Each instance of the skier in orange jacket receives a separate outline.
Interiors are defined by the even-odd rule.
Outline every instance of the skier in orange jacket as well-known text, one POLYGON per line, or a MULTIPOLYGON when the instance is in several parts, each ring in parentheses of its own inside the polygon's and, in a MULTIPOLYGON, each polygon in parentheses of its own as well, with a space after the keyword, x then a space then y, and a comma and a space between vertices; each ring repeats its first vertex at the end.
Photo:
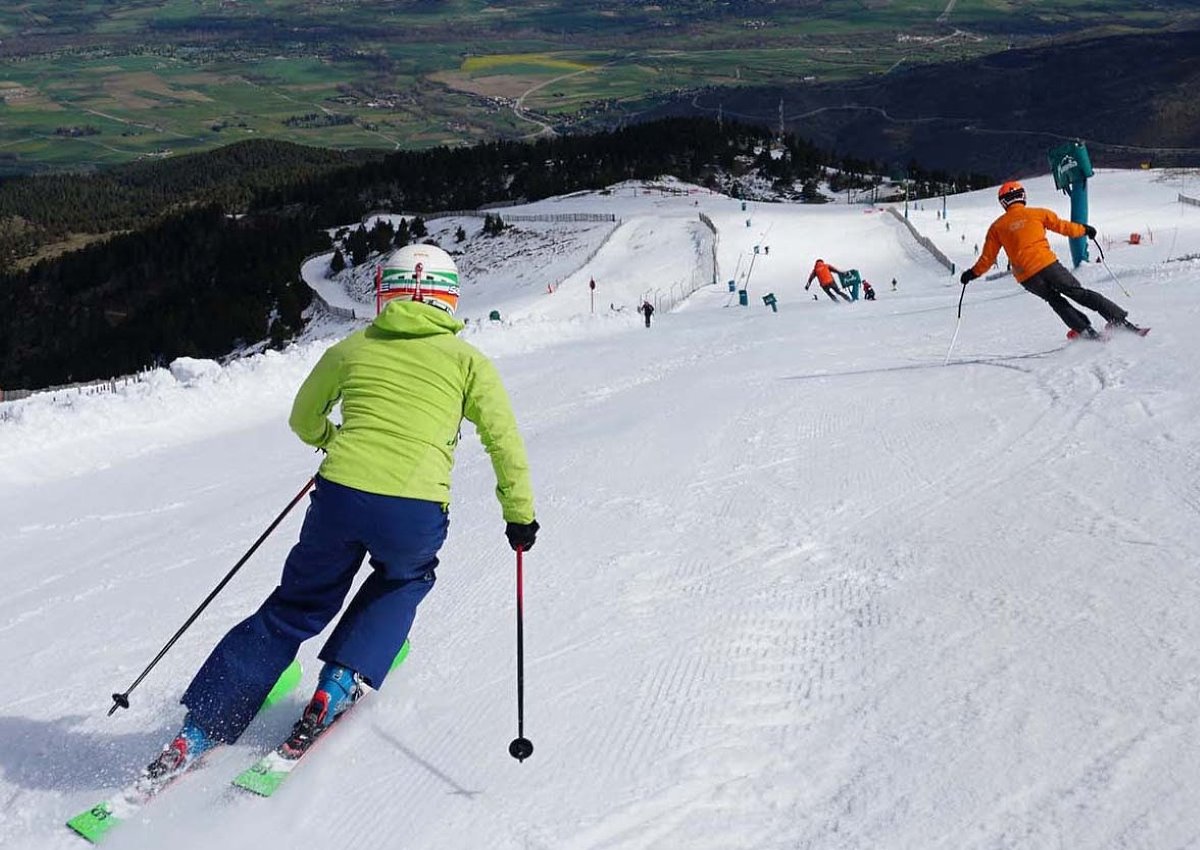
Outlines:
POLYGON ((1085 314, 1069 303, 1066 298, 1099 313, 1107 320, 1106 330, 1123 329, 1145 335, 1145 331, 1127 320, 1127 311, 1097 292, 1087 289, 1060 263, 1050 247, 1046 235, 1047 229, 1066 236, 1095 238, 1096 230, 1092 226, 1062 220, 1050 209, 1027 207, 1025 190, 1019 182, 1009 180, 999 188, 998 199, 1005 211, 988 229, 982 252, 975 265, 963 272, 959 280, 965 285, 993 266, 1001 247, 1007 253, 1015 279, 1026 289, 1046 301, 1071 330, 1069 335, 1092 339, 1101 337, 1085 314))
POLYGON ((840 289, 834 279, 833 274, 843 274, 840 270, 828 264, 822 259, 817 259, 804 289, 809 290, 814 278, 816 278, 822 290, 836 303, 835 293, 848 302, 852 300, 845 292, 840 289))

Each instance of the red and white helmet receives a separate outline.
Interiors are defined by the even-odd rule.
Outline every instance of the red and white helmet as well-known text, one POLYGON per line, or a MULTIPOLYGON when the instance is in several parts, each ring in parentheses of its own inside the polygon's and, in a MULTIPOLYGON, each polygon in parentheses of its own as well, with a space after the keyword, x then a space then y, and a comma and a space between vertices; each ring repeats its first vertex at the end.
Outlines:
POLYGON ((414 244, 398 249, 383 263, 379 290, 384 300, 394 299, 420 301, 443 310, 453 315, 456 310, 459 298, 459 275, 456 265, 448 253, 434 245, 414 244))
POLYGON ((998 200, 1004 209, 1008 209, 1012 204, 1017 203, 1026 204, 1026 195, 1025 190, 1021 183, 1014 181, 1008 181, 1001 186, 998 193, 998 200))

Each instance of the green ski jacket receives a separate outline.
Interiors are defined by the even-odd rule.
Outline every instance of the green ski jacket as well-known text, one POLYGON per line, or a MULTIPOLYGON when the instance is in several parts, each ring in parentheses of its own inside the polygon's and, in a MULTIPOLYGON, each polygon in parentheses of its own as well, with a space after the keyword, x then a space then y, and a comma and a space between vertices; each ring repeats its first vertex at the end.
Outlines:
POLYGON ((526 524, 534 520, 532 487, 524 445, 508 398, 495 367, 485 355, 456 336, 464 324, 443 311, 418 302, 392 300, 369 327, 352 334, 327 350, 299 389, 289 420, 290 427, 304 442, 328 452, 318 474, 328 480, 371 493, 398 496, 449 504, 450 476, 463 416, 474 424, 491 459, 497 481, 496 492, 505 521, 526 524), (327 418, 340 399, 343 423, 339 429, 327 418))

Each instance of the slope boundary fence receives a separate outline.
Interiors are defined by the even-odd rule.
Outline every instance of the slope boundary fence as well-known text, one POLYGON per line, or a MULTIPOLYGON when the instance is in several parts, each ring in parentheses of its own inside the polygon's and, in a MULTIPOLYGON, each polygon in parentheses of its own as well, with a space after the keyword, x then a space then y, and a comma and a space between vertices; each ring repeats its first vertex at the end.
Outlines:
POLYGON ((1200 199, 1190 197, 1181 193, 1177 195, 1179 203, 1192 206, 1200 207, 1200 199))
POLYGON ((542 222, 549 223, 610 222, 620 222, 614 213, 570 213, 516 214, 504 215, 501 211, 505 207, 488 207, 476 209, 443 210, 430 212, 399 212, 384 210, 374 210, 362 216, 360 223, 364 226, 373 219, 380 216, 400 216, 408 218, 419 217, 427 221, 442 218, 467 217, 483 218, 488 215, 497 215, 504 221, 542 222))
MULTIPOLYGON (((298 281, 306 286, 313 295, 313 300, 324 310, 330 314, 341 318, 355 320, 366 317, 359 317, 356 310, 331 304, 322 296, 320 292, 308 284, 299 270, 297 274, 298 281)), ((329 249, 309 254, 300 261, 300 269, 313 260, 332 253, 329 249)), ((369 220, 364 217, 364 221, 369 220)))
POLYGON ((956 270, 955 265, 931 240, 920 233, 913 224, 893 207, 887 207, 886 211, 895 218, 908 229, 916 241, 920 244, 942 265, 952 273, 956 270))
MULTIPOLYGON (((87 396, 114 393, 119 389, 144 381, 145 372, 150 370, 144 370, 135 374, 91 381, 52 386, 36 389, 0 389, 0 405, 28 398, 37 395, 51 394, 56 396, 60 394, 72 394, 80 396, 87 396)), ((12 414, 0 407, 0 421, 8 421, 12 414)))
POLYGON ((579 265, 573 274, 585 268, 600 252, 607 245, 618 228, 620 221, 614 218, 615 226, 611 228, 598 245, 592 249, 582 262, 579 265))
POLYGON ((712 273, 711 284, 717 284, 719 280, 719 267, 717 258, 718 254, 719 240, 719 231, 715 224, 709 216, 704 213, 699 213, 699 218, 704 225, 713 233, 713 239, 711 249, 711 269, 712 273))
POLYGON ((718 233, 714 223, 701 212, 700 217, 702 223, 712 236, 707 251, 704 245, 696 244, 696 262, 692 269, 689 279, 675 281, 666 288, 654 287, 642 292, 641 302, 650 302, 657 311, 665 309, 669 311, 703 286, 716 283, 718 279, 716 263, 716 244, 718 233))

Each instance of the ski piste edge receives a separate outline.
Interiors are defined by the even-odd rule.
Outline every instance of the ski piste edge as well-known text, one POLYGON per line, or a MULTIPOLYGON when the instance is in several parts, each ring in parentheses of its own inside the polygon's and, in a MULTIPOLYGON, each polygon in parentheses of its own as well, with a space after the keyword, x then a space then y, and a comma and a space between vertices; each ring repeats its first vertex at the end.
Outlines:
MULTIPOLYGON (((370 695, 369 691, 335 718, 300 756, 290 758, 281 754, 282 743, 257 761, 231 781, 233 786, 261 797, 269 797, 276 793, 295 769, 299 766, 304 757, 314 749, 325 736, 370 695)), ((402 664, 408 655, 410 645, 406 639, 388 671, 393 671, 402 664)))
MULTIPOLYGON (((141 776, 111 796, 66 821, 66 826, 92 844, 100 844, 113 829, 131 818, 139 810, 179 780, 201 769, 210 753, 206 754, 186 770, 158 784, 146 785, 141 776)), ((278 703, 294 690, 300 683, 303 671, 298 660, 294 660, 281 675, 265 699, 256 716, 278 703)))

